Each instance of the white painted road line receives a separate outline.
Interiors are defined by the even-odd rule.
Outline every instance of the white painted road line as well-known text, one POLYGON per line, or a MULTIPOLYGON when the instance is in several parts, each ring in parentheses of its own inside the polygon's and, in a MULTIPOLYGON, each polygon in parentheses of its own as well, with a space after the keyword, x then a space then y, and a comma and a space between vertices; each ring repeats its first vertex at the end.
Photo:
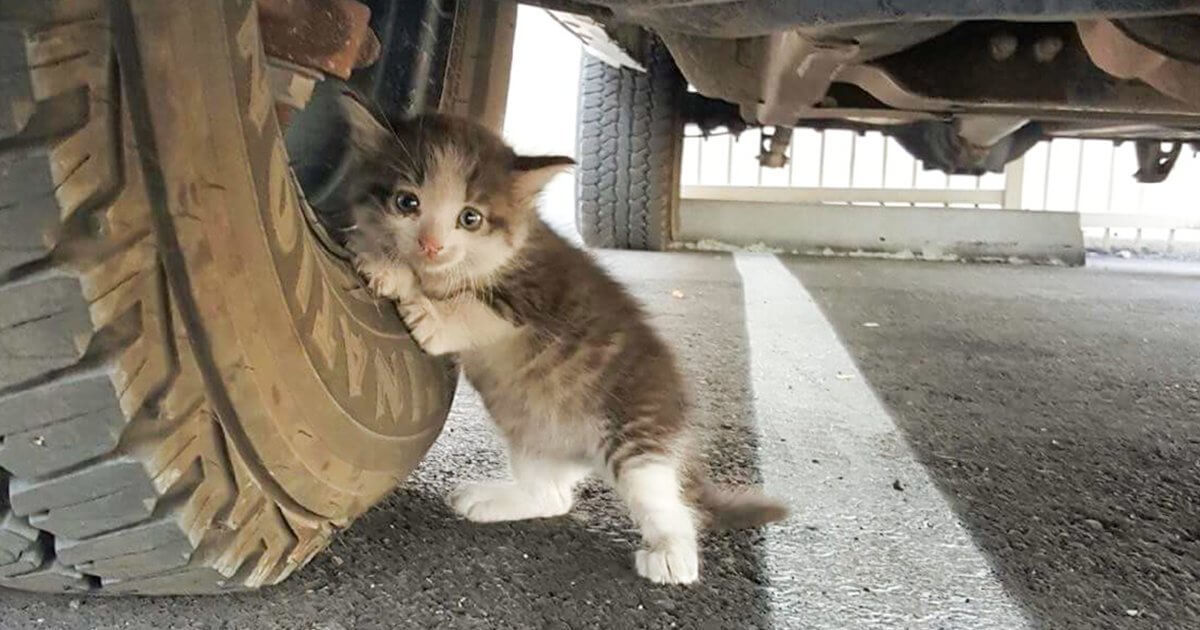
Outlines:
POLYGON ((1021 610, 1003 590, 988 563, 911 451, 814 301, 776 257, 766 254, 737 253, 734 260, 742 277, 762 471, 767 492, 788 501, 794 512, 790 520, 767 529, 765 555, 774 622, 780 628, 878 628, 1015 629, 1031 627, 1021 610))

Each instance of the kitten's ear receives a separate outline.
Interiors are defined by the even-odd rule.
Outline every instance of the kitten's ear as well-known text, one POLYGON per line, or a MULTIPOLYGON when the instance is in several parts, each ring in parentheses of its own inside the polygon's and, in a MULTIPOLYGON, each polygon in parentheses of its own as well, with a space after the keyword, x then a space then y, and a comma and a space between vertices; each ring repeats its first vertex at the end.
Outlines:
POLYGON ((554 176, 566 171, 576 164, 571 157, 561 156, 517 156, 513 165, 514 191, 519 199, 527 199, 537 195, 554 176))
POLYGON ((353 96, 347 93, 342 93, 338 98, 342 116, 349 129, 349 137, 352 144, 363 150, 372 152, 381 150, 386 145, 386 141, 392 134, 371 112, 363 103, 353 96))

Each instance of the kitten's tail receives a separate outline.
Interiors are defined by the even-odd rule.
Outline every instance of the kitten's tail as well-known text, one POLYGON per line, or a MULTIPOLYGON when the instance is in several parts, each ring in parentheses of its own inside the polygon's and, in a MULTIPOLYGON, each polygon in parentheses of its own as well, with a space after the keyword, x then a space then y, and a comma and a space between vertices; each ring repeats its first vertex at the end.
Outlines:
POLYGON ((712 530, 740 529, 757 527, 786 518, 789 513, 788 508, 781 502, 764 494, 759 487, 735 487, 716 484, 707 480, 698 483, 696 500, 697 506, 703 515, 706 528, 712 530))

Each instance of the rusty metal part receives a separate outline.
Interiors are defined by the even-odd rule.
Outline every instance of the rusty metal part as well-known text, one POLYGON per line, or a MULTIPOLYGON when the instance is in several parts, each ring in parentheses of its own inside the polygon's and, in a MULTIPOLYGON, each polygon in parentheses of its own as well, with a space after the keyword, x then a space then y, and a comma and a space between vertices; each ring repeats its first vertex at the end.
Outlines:
POLYGON ((353 69, 373 64, 379 54, 379 41, 369 27, 370 8, 354 0, 258 0, 259 22, 264 48, 268 56, 344 79, 348 79, 353 69))
POLYGON ((843 120, 854 124, 853 129, 871 130, 881 127, 900 125, 921 121, 946 120, 948 115, 921 111, 909 111, 883 108, 833 107, 825 106, 804 111, 797 127, 821 127, 818 121, 830 121, 843 120))
POLYGON ((963 138, 955 124, 945 121, 919 121, 883 130, 885 134, 892 137, 928 170, 940 170, 949 174, 980 175, 987 172, 1002 172, 1007 164, 1024 154, 1043 137, 1037 124, 1026 125, 1003 137, 990 146, 982 147, 971 143, 963 138))
POLYGON ((765 58, 767 62, 762 77, 760 102, 752 109, 752 118, 764 125, 784 125, 794 122, 800 109, 820 102, 828 90, 834 76, 839 70, 860 57, 862 48, 855 42, 820 42, 811 40, 796 31, 771 38, 771 45, 765 58))
POLYGON ((1137 181, 1143 183, 1159 183, 1165 180, 1173 169, 1182 149, 1182 143, 1178 142, 1170 143, 1170 148, 1163 150, 1163 143, 1156 140, 1138 140, 1135 145, 1136 154, 1139 166, 1134 175, 1137 181))
POLYGON ((765 64, 763 58, 768 38, 726 40, 701 37, 671 32, 662 32, 657 34, 669 50, 674 61, 690 85, 701 95, 733 104, 744 111, 760 100, 758 79, 765 64))
POLYGON ((1122 79, 1139 79, 1162 93, 1190 104, 1200 106, 1200 65, 1190 63, 1169 57, 1134 40, 1113 22, 1106 20, 1076 22, 1079 34, 1088 54, 1096 65, 1109 74, 1122 79))
POLYGON ((614 67, 625 67, 645 72, 646 68, 641 59, 641 48, 645 44, 640 40, 646 31, 635 27, 606 25, 591 17, 562 11, 546 10, 551 17, 580 40, 588 54, 614 67))
POLYGON ((789 160, 787 153, 793 134, 793 128, 786 126, 776 126, 770 135, 764 133, 760 140, 760 153, 758 160, 760 165, 769 168, 783 168, 788 164, 789 160))
MULTIPOLYGON (((1019 116, 1041 121, 1070 120, 1110 123, 1115 121, 1144 122, 1200 130, 1200 108, 1173 98, 1144 82, 1119 80, 1097 67, 1074 24, 963 24, 934 40, 864 65, 848 67, 835 79, 858 86, 889 107, 907 110, 1019 116), (1024 44, 1013 57, 1003 61, 994 60, 986 42, 999 31, 1010 31, 1024 44), (1042 63, 1032 54, 1033 42, 1052 37, 1061 39, 1064 47, 1050 60, 1042 63)), ((1200 71, 1190 75, 1200 78, 1200 71)))
POLYGON ((725 40, 665 32, 660 34, 681 71, 695 89, 703 95, 739 104, 744 119, 766 125, 791 125, 807 110, 823 100, 833 77, 843 68, 895 53, 918 43, 937 36, 953 28, 953 22, 930 21, 908 24, 866 24, 836 27, 815 27, 738 40, 725 40))
POLYGON ((1048 63, 1054 60, 1064 47, 1064 43, 1062 39, 1056 36, 1047 36, 1036 41, 1033 48, 1034 54, 1034 58, 1040 63, 1048 63))
POLYGON ((1039 120, 1076 120, 1083 118, 1098 122, 1137 121, 1188 127, 1200 127, 1200 113, 1184 107, 1150 89, 1133 85, 1124 86, 1103 100, 1064 102, 1054 99, 1018 98, 1026 95, 1012 94, 1005 98, 1002 89, 990 94, 951 98, 940 94, 917 91, 883 68, 875 65, 854 65, 841 70, 835 80, 858 86, 887 106, 895 109, 919 112, 956 112, 1021 117, 1039 120))
MULTIPOLYGON (((1067 134, 1084 134, 1089 127, 1119 130, 1120 136, 1171 139, 1200 137, 1200 108, 1174 98, 1143 82, 1118 80, 1093 63, 1074 23, 988 23, 936 24, 936 30, 916 32, 880 30, 876 24, 857 27, 870 38, 827 27, 818 36, 806 29, 803 37, 809 42, 853 42, 864 49, 849 62, 837 66, 827 92, 815 100, 788 102, 787 96, 810 99, 827 83, 819 77, 800 78, 799 45, 782 46, 782 35, 738 40, 720 40, 676 33, 661 33, 682 72, 700 94, 737 104, 741 118, 761 125, 773 120, 787 126, 837 119, 868 125, 894 125, 934 119, 948 121, 966 115, 983 115, 995 122, 998 117, 1054 123, 1067 134), (777 83, 808 88, 789 91, 778 84, 768 92, 762 77, 773 77, 777 83)), ((969 118, 965 128, 971 144, 985 146, 1005 129, 973 129, 969 118)), ((705 121, 730 119, 727 111, 718 116, 704 116, 705 121)), ((927 24, 896 26, 910 29, 927 28, 927 24)), ((1188 76, 1200 77, 1200 70, 1188 76)))
POLYGON ((1028 117, 1012 116, 994 116, 965 114, 955 117, 954 124, 958 135, 969 144, 976 147, 985 148, 990 147, 1017 130, 1026 125, 1029 121, 1028 117))
POLYGON ((1170 142, 1168 141, 1196 142, 1200 135, 1197 131, 1137 122, 1115 122, 1107 124, 1099 124, 1089 121, 1067 121, 1065 122, 1043 122, 1041 126, 1044 134, 1053 137, 1114 140, 1118 142, 1150 138, 1156 141, 1170 142))
POLYGON ((1057 22, 1116 15, 1130 18, 1195 13, 1196 0, 991 0, 985 1, 941 0, 904 0, 900 1, 856 0, 819 1, 777 0, 525 0, 530 3, 548 8, 587 13, 606 23, 638 24, 657 33, 672 32, 726 39, 756 37, 782 31, 832 25, 893 24, 910 27, 929 20, 966 21, 1057 22))
POLYGON ((1006 60, 1015 54, 1019 45, 1017 38, 1011 33, 1005 31, 993 35, 989 42, 989 49, 993 59, 1000 61, 1006 60))

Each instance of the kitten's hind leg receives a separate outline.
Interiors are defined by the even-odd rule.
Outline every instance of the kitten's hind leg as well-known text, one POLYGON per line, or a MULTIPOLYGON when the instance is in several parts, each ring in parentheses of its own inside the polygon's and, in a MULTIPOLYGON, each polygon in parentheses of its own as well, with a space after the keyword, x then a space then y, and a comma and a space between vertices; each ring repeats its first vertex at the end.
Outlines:
POLYGON ((574 486, 591 472, 585 464, 568 460, 535 458, 525 454, 512 453, 511 457, 514 481, 499 480, 463 483, 450 495, 449 502, 455 512, 467 519, 476 522, 494 522, 554 517, 567 513, 574 504, 574 486))
POLYGON ((638 574, 656 583, 672 583, 685 584, 695 582, 699 577, 699 561, 696 520, 692 510, 684 501, 681 482, 677 468, 672 462, 660 460, 634 460, 624 464, 616 474, 616 489, 628 505, 633 519, 641 531, 645 548, 635 552, 635 566, 638 574))

